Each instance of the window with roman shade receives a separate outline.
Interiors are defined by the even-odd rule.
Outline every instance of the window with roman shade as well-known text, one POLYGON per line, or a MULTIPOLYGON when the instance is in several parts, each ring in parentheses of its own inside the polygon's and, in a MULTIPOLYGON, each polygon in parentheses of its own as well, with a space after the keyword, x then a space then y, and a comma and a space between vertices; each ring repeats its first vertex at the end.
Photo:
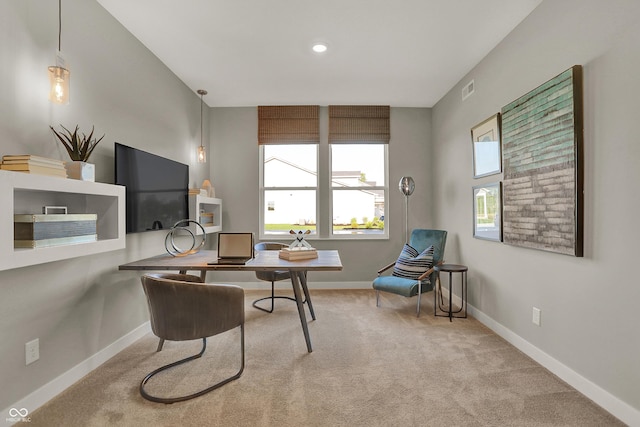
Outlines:
POLYGON ((258 145, 273 144, 318 144, 320 140, 319 137, 319 106, 258 106, 258 145))
POLYGON ((293 229, 298 230, 309 230, 312 234, 316 234, 316 224, 318 200, 318 145, 320 141, 319 132, 319 106, 258 106, 258 140, 261 161, 260 180, 260 238, 283 236, 290 238, 289 231, 293 229))
POLYGON ((381 143, 388 144, 390 140, 390 106, 329 106, 329 143, 334 144, 364 144, 381 143))
POLYGON ((390 106, 329 106, 329 129, 331 188, 331 211, 332 223, 331 236, 342 238, 372 238, 389 237, 385 226, 388 222, 385 212, 388 189, 387 181, 388 149, 390 138, 390 106))
POLYGON ((310 230, 310 238, 371 239, 388 238, 385 204, 388 197, 388 146, 390 139, 390 108, 386 106, 325 106, 321 114, 328 114, 329 133, 320 141, 319 124, 320 106, 260 106, 258 110, 258 139, 260 158, 260 239, 277 238, 290 239, 289 230, 310 230), (331 181, 319 183, 319 173, 323 176, 331 181), (320 152, 328 152, 328 156, 319 156, 320 152))

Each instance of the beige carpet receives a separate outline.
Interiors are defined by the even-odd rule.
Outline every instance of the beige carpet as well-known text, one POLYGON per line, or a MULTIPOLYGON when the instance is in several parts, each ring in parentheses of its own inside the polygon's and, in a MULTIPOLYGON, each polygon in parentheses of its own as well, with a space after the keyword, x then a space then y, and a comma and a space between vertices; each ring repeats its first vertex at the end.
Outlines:
MULTIPOLYGON (((266 291, 248 291, 246 297, 246 368, 241 378, 195 400, 169 405, 148 402, 139 395, 138 386, 145 374, 164 364, 199 352, 200 342, 166 343, 163 352, 155 353, 157 339, 151 335, 144 337, 51 401, 31 414, 31 426, 425 426, 614 426, 622 423, 472 318, 453 320, 433 317, 432 293, 423 298, 423 316, 415 318, 415 300, 385 294, 380 308, 376 308, 374 292, 367 290, 331 291, 311 291, 317 319, 309 324, 314 352, 307 353, 294 302, 278 299, 273 315, 251 308, 252 299, 266 295, 266 291)), ((168 372, 149 385, 149 390, 158 393, 189 393, 220 378, 226 373, 218 369, 221 363, 238 368, 238 331, 232 331, 211 340, 202 359, 168 372)))

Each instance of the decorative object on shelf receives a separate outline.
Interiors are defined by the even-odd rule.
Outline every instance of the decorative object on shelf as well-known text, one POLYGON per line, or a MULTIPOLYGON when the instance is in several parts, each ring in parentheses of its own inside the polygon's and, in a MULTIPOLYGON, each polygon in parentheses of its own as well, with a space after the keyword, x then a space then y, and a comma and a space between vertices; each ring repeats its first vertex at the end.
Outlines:
POLYGON ((79 135, 79 126, 76 126, 73 132, 61 125, 63 132, 57 132, 51 125, 50 128, 67 151, 72 161, 65 164, 69 178, 77 179, 87 181, 95 181, 95 166, 87 162, 95 148, 105 135, 97 139, 93 137, 94 131, 94 126, 88 136, 85 134, 79 135))
POLYGON ((97 241, 97 214, 14 214, 14 248, 36 248, 97 241))
POLYGON ((473 217, 474 221, 473 228, 473 237, 481 239, 496 241, 502 241, 502 220, 501 189, 502 187, 500 182, 493 183, 475 186, 473 188, 473 217))
POLYGON ((206 239, 206 233, 202 225, 198 221, 187 219, 176 222, 165 238, 165 250, 171 255, 175 257, 184 256, 196 253, 204 246, 206 239), (184 249, 177 246, 175 240, 180 234, 190 236, 191 240, 191 247, 188 249, 184 249), (198 244, 197 241, 196 234, 189 228, 189 224, 193 224, 201 230, 201 239, 198 244))
POLYGON ((206 226, 213 225, 214 221, 214 213, 212 212, 201 212, 200 215, 200 220, 201 224, 206 226))
POLYGON ((43 206, 42 209, 42 213, 46 215, 47 214, 67 214, 68 212, 68 207, 66 206, 43 206))
POLYGON ((206 196, 214 198, 215 196, 215 189, 209 180, 204 180, 202 185, 202 189, 206 191, 206 196))
POLYGON ((473 173, 475 178, 496 174, 501 172, 500 113, 498 113, 485 120, 471 129, 471 134, 473 147, 473 173))
POLYGON ((49 99, 52 102, 59 104, 69 104, 70 86, 70 73, 65 61, 61 53, 61 28, 62 24, 61 15, 61 0, 58 0, 58 10, 59 8, 58 19, 58 48, 56 52, 56 65, 48 67, 49 80, 50 84, 49 99))
POLYGON ((405 227, 406 243, 409 243, 408 218, 409 200, 409 196, 414 192, 415 188, 415 184, 413 178, 409 176, 403 176, 399 182, 399 189, 405 196, 405 227))
POLYGON ((206 151, 203 145, 203 107, 204 103, 202 97, 208 93, 206 90, 200 89, 197 92, 201 98, 200 130, 200 145, 197 150, 197 163, 205 163, 207 159, 206 158, 206 151))

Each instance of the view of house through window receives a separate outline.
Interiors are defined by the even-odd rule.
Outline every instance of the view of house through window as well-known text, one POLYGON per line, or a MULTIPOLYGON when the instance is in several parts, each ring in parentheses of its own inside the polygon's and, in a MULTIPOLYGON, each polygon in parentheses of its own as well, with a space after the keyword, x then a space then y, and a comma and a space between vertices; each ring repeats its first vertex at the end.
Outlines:
POLYGON ((316 233, 316 219, 317 211, 316 207, 318 180, 317 167, 317 159, 318 145, 314 144, 263 145, 263 234, 268 235, 279 235, 288 234, 290 230, 310 230, 312 234, 316 233))
POLYGON ((332 203, 332 235, 377 235, 384 234, 384 225, 386 190, 385 172, 387 144, 331 144, 331 181, 332 203))
MULTIPOLYGON (((346 237, 360 237, 385 235, 385 203, 387 192, 386 176, 387 144, 331 144, 330 165, 324 165, 329 169, 331 178, 330 191, 330 198, 332 221, 331 235, 346 237)), ((318 169, 318 144, 300 144, 272 145, 261 145, 263 160, 262 193, 262 235, 286 235, 291 230, 310 230, 312 234, 318 234, 317 223, 318 201, 329 197, 319 198, 318 169)))

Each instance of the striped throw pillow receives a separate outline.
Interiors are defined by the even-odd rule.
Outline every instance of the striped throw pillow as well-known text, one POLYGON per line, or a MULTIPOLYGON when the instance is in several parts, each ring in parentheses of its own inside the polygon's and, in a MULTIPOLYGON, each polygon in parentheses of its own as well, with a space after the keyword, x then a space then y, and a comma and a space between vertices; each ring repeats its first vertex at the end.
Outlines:
POLYGON ((409 245, 405 244, 401 253, 399 256, 393 269, 392 275, 395 276, 410 279, 418 279, 418 277, 433 266, 434 246, 430 246, 421 253, 409 245))

